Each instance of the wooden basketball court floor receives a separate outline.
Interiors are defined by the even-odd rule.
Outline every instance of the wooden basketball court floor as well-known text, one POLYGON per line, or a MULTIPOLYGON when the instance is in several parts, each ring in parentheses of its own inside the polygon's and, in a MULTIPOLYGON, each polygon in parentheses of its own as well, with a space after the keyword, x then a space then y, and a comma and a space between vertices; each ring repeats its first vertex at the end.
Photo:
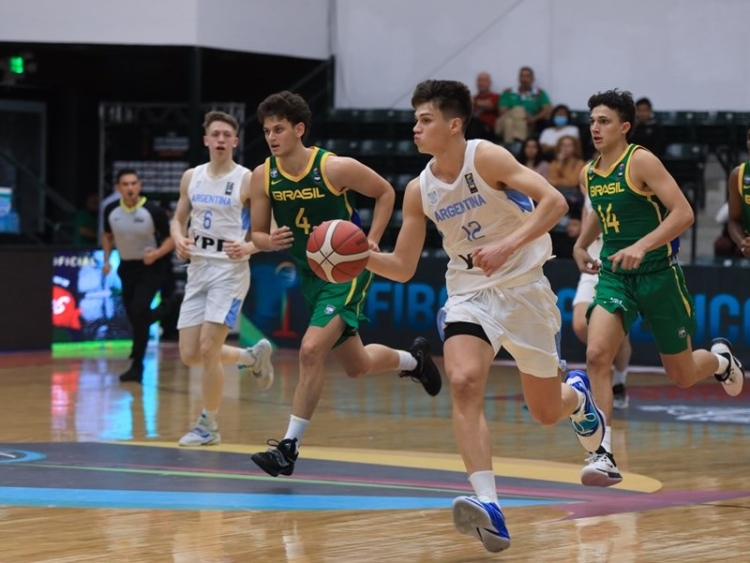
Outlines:
POLYGON ((182 366, 173 343, 149 351, 144 385, 118 383, 117 375, 129 365, 123 354, 98 352, 87 357, 52 358, 49 353, 0 355, 0 383, 4 400, 0 444, 0 563, 147 562, 401 562, 448 563, 494 561, 569 563, 750 561, 750 412, 747 392, 730 400, 715 381, 684 391, 669 385, 662 374, 638 373, 630 375, 631 406, 614 419, 614 452, 626 479, 612 490, 582 487, 577 478, 585 456, 567 423, 544 429, 532 421, 520 399, 518 376, 511 366, 494 366, 486 402, 500 495, 512 539, 510 551, 488 554, 477 540, 454 532, 449 508, 453 497, 471 491, 452 436, 448 382, 437 399, 428 397, 416 383, 388 374, 349 381, 332 360, 323 397, 306 436, 294 476, 273 479, 256 468, 247 455, 265 447, 265 439, 283 437, 298 372, 294 351, 276 351, 276 383, 264 392, 227 367, 225 397, 219 419, 223 442, 220 446, 195 449, 177 448, 177 441, 200 412, 200 373, 182 366))

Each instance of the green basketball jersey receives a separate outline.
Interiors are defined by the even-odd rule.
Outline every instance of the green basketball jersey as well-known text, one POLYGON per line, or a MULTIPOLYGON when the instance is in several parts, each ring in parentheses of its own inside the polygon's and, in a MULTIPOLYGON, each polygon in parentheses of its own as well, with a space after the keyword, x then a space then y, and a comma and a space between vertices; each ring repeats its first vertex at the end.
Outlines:
MULTIPOLYGON (((594 212, 599 218, 602 233, 603 245, 600 256, 603 268, 611 271, 611 262, 608 258, 618 251, 635 243, 657 228, 664 220, 667 209, 654 193, 636 188, 630 179, 629 168, 633 153, 642 147, 631 143, 618 160, 606 172, 595 168, 600 158, 587 165, 585 174, 586 186, 594 212)), ((679 245, 679 238, 671 242, 648 252, 637 269, 625 271, 618 269, 616 273, 631 274, 640 274, 664 269, 674 263, 679 245)))
POLYGON ((742 224, 745 235, 750 236, 750 159, 740 165, 738 177, 738 187, 740 194, 742 208, 742 224))
POLYGON ((313 228, 325 221, 337 219, 348 220, 360 225, 359 218, 355 209, 350 202, 350 197, 346 191, 340 192, 330 183, 324 171, 325 161, 331 153, 317 147, 312 147, 313 153, 307 167, 301 175, 295 177, 285 171, 274 156, 267 158, 265 163, 266 189, 270 199, 274 218, 278 226, 288 226, 295 237, 289 252, 299 267, 306 271, 311 272, 306 260, 306 245, 313 228))

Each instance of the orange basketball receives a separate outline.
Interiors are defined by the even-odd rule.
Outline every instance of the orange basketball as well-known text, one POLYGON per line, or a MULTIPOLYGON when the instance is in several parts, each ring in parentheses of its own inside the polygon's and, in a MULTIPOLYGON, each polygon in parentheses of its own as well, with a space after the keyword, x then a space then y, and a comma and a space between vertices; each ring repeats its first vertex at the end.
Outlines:
POLYGON ((344 283, 352 280, 364 271, 369 258, 369 245, 366 235, 358 226, 351 222, 343 220, 330 220, 322 223, 312 231, 307 243, 307 260, 314 273, 322 279, 334 283, 344 283))

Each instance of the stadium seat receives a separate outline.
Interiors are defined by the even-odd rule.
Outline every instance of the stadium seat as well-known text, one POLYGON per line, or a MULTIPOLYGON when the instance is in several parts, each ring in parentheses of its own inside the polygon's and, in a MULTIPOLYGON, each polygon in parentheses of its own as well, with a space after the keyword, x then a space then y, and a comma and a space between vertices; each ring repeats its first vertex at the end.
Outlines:
POLYGON ((708 151, 706 145, 695 143, 672 143, 667 146, 665 154, 662 159, 667 170, 671 173, 694 207, 705 208, 705 167, 708 151))
POLYGON ((570 112, 570 125, 584 126, 588 127, 590 118, 590 112, 587 110, 576 110, 570 112))
POLYGON ((357 154, 359 149, 359 142, 355 140, 343 138, 336 138, 334 139, 325 139, 318 141, 315 145, 341 156, 353 156, 357 154))
POLYGON ((393 144, 391 141, 378 139, 368 139, 360 141, 358 151, 361 156, 375 156, 379 157, 388 156, 393 153, 393 144))
POLYGON ((394 188, 397 192, 403 192, 408 184, 415 176, 414 174, 410 174, 399 174, 395 176, 392 184, 394 188))

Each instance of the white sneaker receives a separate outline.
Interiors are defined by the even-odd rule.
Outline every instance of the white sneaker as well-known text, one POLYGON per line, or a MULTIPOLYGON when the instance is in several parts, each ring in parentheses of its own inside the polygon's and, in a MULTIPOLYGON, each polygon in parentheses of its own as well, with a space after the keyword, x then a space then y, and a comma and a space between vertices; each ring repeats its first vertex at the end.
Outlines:
POLYGON ((726 393, 731 396, 736 396, 740 394, 742 390, 744 381, 744 374, 742 365, 732 352, 732 346, 730 342, 723 338, 716 338, 712 341, 711 352, 722 356, 728 360, 729 364, 727 370, 722 374, 715 374, 715 378, 722 383, 726 393))
POLYGON ((273 350, 271 343, 266 339, 260 339, 252 348, 248 348, 249 353, 256 359, 252 366, 240 365, 237 368, 242 372, 248 372, 253 377, 260 388, 264 390, 270 388, 274 380, 274 369, 271 361, 271 357, 273 350))
POLYGON ((616 465, 612 454, 602 450, 598 453, 594 453, 586 459, 587 465, 581 470, 581 483, 586 486, 607 487, 614 485, 622 481, 622 477, 616 465))
POLYGON ((179 445, 187 447, 200 446, 217 445, 221 443, 221 438, 219 433, 217 424, 208 427, 205 419, 201 417, 196 425, 179 440, 179 445))

